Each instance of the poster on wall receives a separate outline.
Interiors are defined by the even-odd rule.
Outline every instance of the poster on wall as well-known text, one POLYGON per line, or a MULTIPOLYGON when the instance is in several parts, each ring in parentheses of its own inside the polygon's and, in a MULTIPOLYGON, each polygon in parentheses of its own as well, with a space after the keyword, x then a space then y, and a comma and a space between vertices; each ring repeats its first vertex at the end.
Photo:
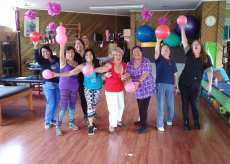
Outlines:
POLYGON ((31 22, 26 19, 26 16, 24 16, 24 37, 28 37, 31 35, 29 34, 35 31, 39 33, 39 17, 36 17, 36 20, 32 21, 31 22))

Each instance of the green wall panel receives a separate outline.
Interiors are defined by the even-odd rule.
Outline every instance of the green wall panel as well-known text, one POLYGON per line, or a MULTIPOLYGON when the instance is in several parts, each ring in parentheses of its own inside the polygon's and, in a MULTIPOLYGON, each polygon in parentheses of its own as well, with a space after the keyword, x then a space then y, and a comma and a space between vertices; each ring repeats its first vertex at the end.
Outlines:
POLYGON ((209 51, 210 52, 213 62, 213 67, 217 66, 216 65, 216 55, 217 43, 216 42, 212 42, 210 43, 204 43, 204 45, 208 52, 209 51))

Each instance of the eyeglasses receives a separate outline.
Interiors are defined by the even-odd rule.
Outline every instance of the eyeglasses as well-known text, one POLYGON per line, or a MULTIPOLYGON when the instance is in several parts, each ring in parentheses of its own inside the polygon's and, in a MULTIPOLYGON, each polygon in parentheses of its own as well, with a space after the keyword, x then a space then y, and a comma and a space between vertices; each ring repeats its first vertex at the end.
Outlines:
POLYGON ((81 43, 75 43, 75 45, 84 45, 81 43))
POLYGON ((133 53, 138 53, 142 51, 138 50, 137 51, 133 51, 133 53))

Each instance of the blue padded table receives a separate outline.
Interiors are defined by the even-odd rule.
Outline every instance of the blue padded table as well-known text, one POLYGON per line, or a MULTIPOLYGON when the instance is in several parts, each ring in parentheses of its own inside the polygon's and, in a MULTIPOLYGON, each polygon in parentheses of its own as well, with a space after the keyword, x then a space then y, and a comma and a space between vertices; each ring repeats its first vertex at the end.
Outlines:
POLYGON ((33 110, 32 101, 32 90, 30 88, 26 87, 7 86, 0 86, 0 125, 2 125, 2 120, 1 105, 7 102, 17 99, 21 97, 28 96, 29 104, 28 102, 29 108, 29 110, 33 110))
POLYGON ((38 89, 33 89, 33 91, 38 91, 39 93, 39 99, 40 97, 40 93, 43 91, 41 87, 40 86, 41 82, 42 84, 42 80, 28 80, 18 77, 10 77, 1 79, 0 78, 0 82, 7 83, 29 83, 31 87, 31 83, 37 83, 38 85, 38 89))

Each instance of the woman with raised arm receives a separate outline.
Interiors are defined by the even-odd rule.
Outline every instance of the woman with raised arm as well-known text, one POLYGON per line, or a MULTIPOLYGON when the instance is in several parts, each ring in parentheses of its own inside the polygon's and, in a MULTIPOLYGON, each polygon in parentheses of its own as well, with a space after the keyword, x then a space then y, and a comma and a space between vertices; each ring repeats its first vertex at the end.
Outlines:
POLYGON ((156 75, 156 89, 157 109, 157 127, 159 131, 164 131, 164 122, 163 124, 164 112, 163 110, 164 106, 164 99, 166 96, 167 112, 167 125, 172 125, 172 121, 174 113, 174 95, 177 95, 177 88, 178 90, 177 83, 177 78, 176 74, 177 70, 176 64, 170 57, 170 52, 171 54, 170 48, 168 44, 163 44, 163 45, 160 52, 160 44, 161 40, 157 39, 157 43, 155 49, 155 55, 156 75))
MULTIPOLYGON (((87 116, 89 123, 89 128, 88 135, 92 135, 94 134, 94 130, 98 128, 96 126, 93 122, 96 112, 96 106, 98 101, 100 97, 102 85, 102 81, 101 74, 99 73, 92 73, 92 75, 88 76, 84 75, 84 83, 83 81, 84 88, 84 92, 87 103, 87 116)), ((89 65, 93 67, 94 68, 100 67, 100 63, 98 59, 96 59, 94 52, 92 49, 86 49, 83 54, 83 64, 80 65, 68 72, 60 73, 54 73, 54 76, 69 77, 75 76, 82 72, 84 66, 89 65)), ((70 84, 69 84, 70 87, 74 86, 70 84)))
MULTIPOLYGON (((77 96, 78 88, 79 88, 78 79, 78 75, 79 74, 68 77, 60 77, 59 87, 60 91, 61 103, 61 108, 58 115, 57 122, 56 131, 56 135, 62 135, 61 127, 62 121, 67 110, 69 103, 69 128, 71 128, 74 130, 79 130, 78 126, 74 123, 75 113, 75 108, 77 96)), ((66 72, 68 72, 72 70, 78 65, 76 61, 74 61, 75 51, 74 47, 70 46, 69 46, 64 49, 65 45, 60 45, 60 71, 61 73, 66 72)))
MULTIPOLYGON (((56 122, 55 117, 57 112, 57 108, 59 103, 59 86, 58 88, 59 79, 56 77, 49 79, 42 79, 43 86, 43 90, 47 100, 45 115, 45 129, 49 129, 51 126, 51 124, 56 125, 56 122)), ((34 58, 36 62, 38 62, 41 67, 42 71, 48 69, 54 72, 60 72, 60 68, 59 59, 58 57, 53 55, 52 52, 52 51, 49 46, 45 45, 44 44, 41 48, 40 46, 40 54, 39 56, 38 49, 38 42, 33 42, 34 46, 34 58)))
POLYGON ((135 85, 135 89, 134 96, 137 100, 138 105, 139 109, 140 121, 134 123, 135 126, 141 126, 141 128, 136 133, 141 134, 147 131, 147 113, 149 104, 151 97, 155 92, 155 86, 152 74, 152 66, 149 59, 145 58, 142 53, 142 48, 139 46, 134 46, 132 50, 133 56, 134 59, 130 61, 127 65, 126 78, 127 78, 126 83, 132 77, 132 81, 135 85))
POLYGON ((121 48, 117 47, 112 50, 112 53, 113 61, 108 62, 108 63, 101 67, 94 69, 94 72, 102 73, 106 72, 105 93, 106 98, 109 114, 109 124, 110 122, 109 130, 111 134, 116 134, 116 132, 114 128, 115 127, 119 126, 120 127, 124 127, 126 126, 121 123, 124 107, 124 100, 123 85, 123 81, 126 79, 122 79, 121 76, 125 74, 126 68, 127 67, 126 63, 122 62, 122 58, 124 54, 123 50, 121 48))
POLYGON ((192 43, 192 49, 188 44, 188 42, 186 37, 184 27, 185 29, 185 25, 180 28, 182 29, 181 30, 182 42, 187 59, 186 60, 185 66, 179 79, 179 87, 181 95, 184 124, 184 129, 186 130, 190 130, 188 113, 189 111, 189 103, 191 104, 193 116, 194 124, 194 129, 200 129, 200 125, 198 121, 199 111, 198 104, 198 100, 201 89, 201 83, 203 74, 205 69, 206 69, 208 76, 209 83, 207 87, 208 93, 212 92, 211 91, 212 81, 212 76, 213 76, 211 59, 207 53, 205 48, 201 41, 195 39, 192 43))

